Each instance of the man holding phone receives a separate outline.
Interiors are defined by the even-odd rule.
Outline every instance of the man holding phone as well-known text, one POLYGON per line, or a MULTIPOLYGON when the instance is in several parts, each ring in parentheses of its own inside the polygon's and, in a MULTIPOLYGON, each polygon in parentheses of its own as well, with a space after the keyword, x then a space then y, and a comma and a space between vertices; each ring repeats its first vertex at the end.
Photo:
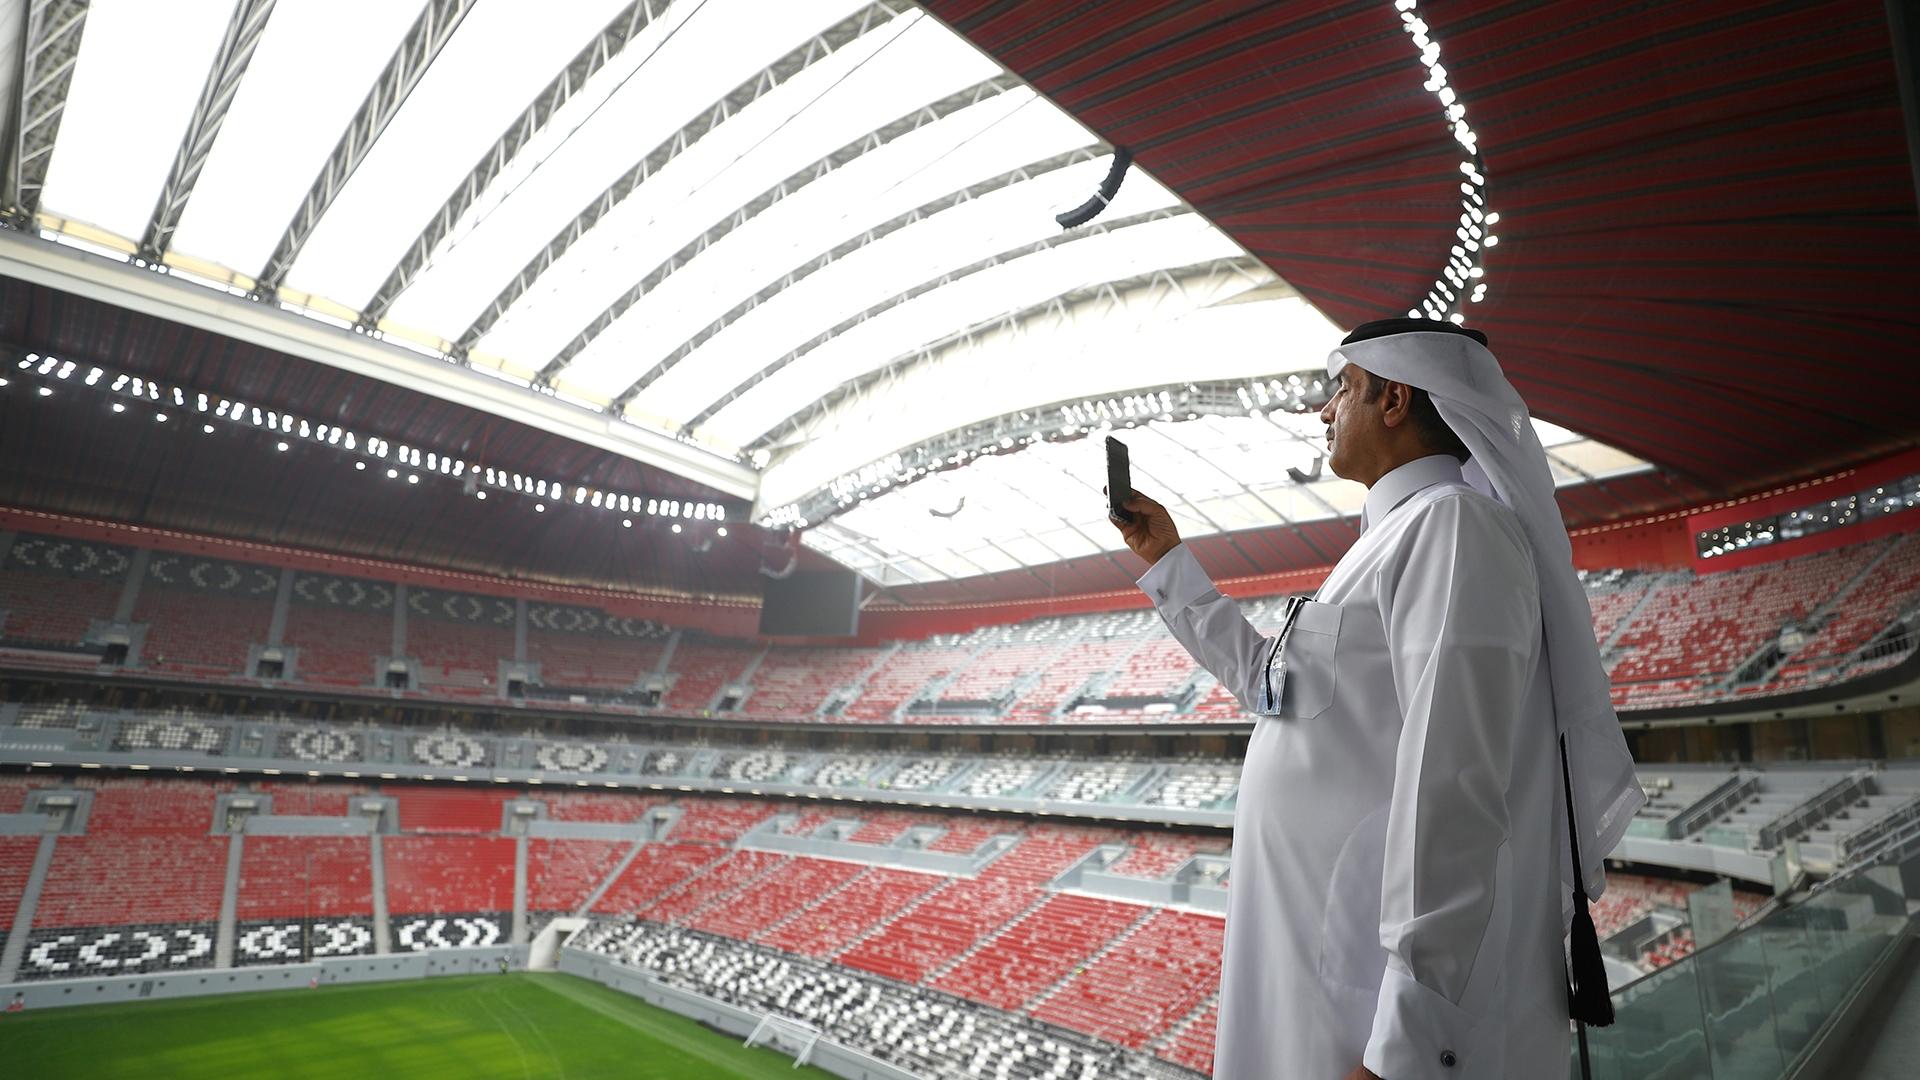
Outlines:
POLYGON ((1424 319, 1370 322, 1351 333, 1328 361, 1335 392, 1323 411, 1332 471, 1368 486, 1360 537, 1312 599, 1290 598, 1274 636, 1260 633, 1212 586, 1161 504, 1134 491, 1114 519, 1130 549, 1151 565, 1139 583, 1187 650, 1257 716, 1239 788, 1214 1075, 1233 1080, 1486 1078, 1564 1075, 1568 1058, 1568 974, 1564 946, 1576 883, 1595 899, 1604 885, 1601 865, 1643 799, 1609 697, 1543 451, 1520 401, 1478 332, 1424 319), (1562 781, 1561 736, 1570 754, 1571 800, 1562 781))

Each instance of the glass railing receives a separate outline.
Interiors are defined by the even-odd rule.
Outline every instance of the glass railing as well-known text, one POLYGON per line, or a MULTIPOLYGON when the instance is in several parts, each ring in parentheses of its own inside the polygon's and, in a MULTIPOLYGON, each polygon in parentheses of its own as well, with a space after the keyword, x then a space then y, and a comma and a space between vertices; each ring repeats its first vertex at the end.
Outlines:
MULTIPOLYGON (((1823 1025, 1840 1011, 1861 979, 1907 925, 1908 909, 1898 870, 1891 866, 1868 868, 1831 883, 1808 897, 1615 992, 1616 1024, 1587 1030, 1594 1080, 1775 1080, 1786 1075, 1823 1025)), ((1581 1076, 1576 1047, 1570 1077, 1581 1076)))

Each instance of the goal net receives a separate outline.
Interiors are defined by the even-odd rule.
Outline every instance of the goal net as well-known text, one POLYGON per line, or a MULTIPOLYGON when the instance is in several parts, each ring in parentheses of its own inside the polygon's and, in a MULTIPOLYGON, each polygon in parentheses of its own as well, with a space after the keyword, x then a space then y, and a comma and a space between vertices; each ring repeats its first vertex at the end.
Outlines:
POLYGON ((794 1057, 795 1068, 808 1064, 814 1046, 823 1035, 819 1029, 803 1022, 776 1015, 768 1014, 762 1018, 745 1041, 745 1047, 764 1045, 794 1057))

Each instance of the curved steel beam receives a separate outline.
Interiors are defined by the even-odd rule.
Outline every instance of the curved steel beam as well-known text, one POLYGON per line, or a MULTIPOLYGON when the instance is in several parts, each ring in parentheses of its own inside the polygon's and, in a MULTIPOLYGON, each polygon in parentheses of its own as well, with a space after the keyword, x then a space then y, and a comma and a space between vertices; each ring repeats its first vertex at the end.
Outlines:
POLYGON ((19 90, 10 127, 4 172, 0 176, 0 213, 22 228, 30 223, 37 211, 79 49, 89 8, 87 0, 30 0, 19 66, 19 90))
POLYGON ((1060 244, 1150 221, 1184 215, 1187 211, 1162 209, 1101 222, 1002 252, 911 286, 839 323, 761 368, 737 386, 706 406, 684 426, 690 432, 760 383, 814 350, 885 310, 910 301, 935 289, 1025 256, 1052 249, 1060 244))
POLYGON ((673 0, 634 0, 603 28, 589 44, 577 54, 510 125, 455 188, 425 228, 411 244, 361 313, 362 325, 375 326, 397 298, 426 267, 435 248, 527 142, 546 125, 562 106, 669 6, 673 0))
POLYGON ((223 123, 274 8, 276 0, 239 0, 208 76, 139 247, 140 256, 155 263, 164 256, 223 123))
POLYGON ((477 0, 429 0, 350 122, 257 279, 259 292, 268 296, 277 290, 323 215, 460 24, 477 0))
MULTIPOLYGON (((771 281, 670 352, 615 398, 609 410, 616 413, 647 387, 709 339, 780 292, 849 253, 942 210, 964 203, 987 193, 1096 157, 1093 147, 1085 147, 1023 166, 939 197, 855 236, 771 281)), ((638 286, 595 320, 549 367, 556 371, 563 366, 639 299, 643 291, 638 286)))
POLYGON ((1017 79, 1004 73, 916 110, 840 148, 785 179, 712 226, 652 270, 612 304, 542 369, 541 379, 550 379, 561 371, 593 338, 608 328, 634 304, 701 253, 778 202, 851 161, 929 123, 1020 85, 1017 79))
POLYGON ((461 356, 474 346, 566 251, 627 197, 660 170, 741 109, 790 80, 795 75, 896 16, 892 3, 876 2, 813 37, 746 80, 651 151, 592 201, 535 256, 456 340, 454 353, 461 356))
MULTIPOLYGON (((1053 441, 1079 439, 1096 424, 1089 414, 1099 406, 1101 418, 1120 422, 1121 412, 1106 413, 1104 402, 1111 399, 1172 401, 1171 413, 1197 412, 1211 416, 1246 416, 1254 410, 1244 403, 1247 388, 1255 379, 1168 383, 1103 394, 1097 399, 1067 399, 1023 407, 1015 411, 931 435, 910 446, 878 457, 875 463, 834 478, 780 508, 766 508, 758 519, 763 525, 782 519, 804 518, 811 524, 821 523, 858 504, 858 491, 873 484, 876 477, 887 476, 894 491, 927 476, 961 467, 972 454, 1000 454, 1009 439, 1015 454, 1031 440, 1053 441), (1072 435, 1062 435, 1063 424, 1081 429, 1072 435), (1070 409, 1086 418, 1077 422, 1069 419, 1070 409)), ((1242 489, 1253 495, 1277 515, 1286 516, 1264 498, 1241 483, 1242 489)), ((1316 496, 1308 495, 1337 519, 1342 515, 1316 496)), ((1187 268, 1182 275, 1211 273, 1215 269, 1187 268)), ((1044 312, 1053 302, 1019 317, 1044 312)))
POLYGON ((1253 257, 1210 261, 1192 267, 1163 269, 1064 293, 1020 311, 1005 314, 959 330, 938 341, 928 343, 809 402, 742 449, 743 457, 782 444, 792 437, 804 433, 808 425, 827 415, 837 406, 865 391, 870 387, 928 359, 945 346, 991 328, 1016 325, 1048 312, 1066 316, 1070 304, 1102 294, 1117 295, 1120 291, 1159 281, 1176 290, 1184 289, 1188 281, 1208 279, 1222 273, 1242 274, 1258 278, 1271 275, 1270 269, 1253 257))

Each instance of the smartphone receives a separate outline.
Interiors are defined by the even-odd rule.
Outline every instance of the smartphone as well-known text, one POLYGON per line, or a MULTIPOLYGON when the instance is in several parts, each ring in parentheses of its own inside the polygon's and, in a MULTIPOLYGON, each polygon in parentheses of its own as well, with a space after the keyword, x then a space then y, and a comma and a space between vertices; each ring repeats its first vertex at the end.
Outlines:
POLYGON ((1107 465, 1107 493, 1109 516, 1120 523, 1131 523, 1134 515, 1123 506, 1132 496, 1128 446, 1109 435, 1105 441, 1107 465))

